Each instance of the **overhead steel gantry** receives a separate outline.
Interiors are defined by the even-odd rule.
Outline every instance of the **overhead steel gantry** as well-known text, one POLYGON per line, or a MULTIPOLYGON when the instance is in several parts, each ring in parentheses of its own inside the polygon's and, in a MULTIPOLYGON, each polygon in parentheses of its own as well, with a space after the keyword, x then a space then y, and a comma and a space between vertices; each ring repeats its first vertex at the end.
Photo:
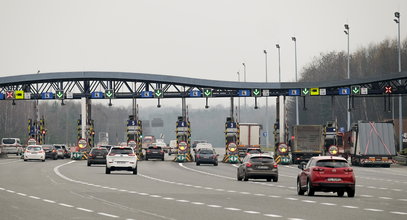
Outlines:
POLYGON ((272 83, 246 82, 237 82, 210 80, 164 75, 118 72, 58 72, 56 73, 46 73, 14 76, 0 77, 0 99, 79 99, 84 97, 91 98, 113 98, 120 99, 143 98, 175 98, 218 97, 242 97, 253 96, 257 97, 266 96, 305 96, 313 94, 304 94, 308 89, 319 88, 324 90, 324 93, 318 94, 330 96, 341 95, 358 95, 362 96, 392 94, 407 94, 407 72, 395 73, 388 73, 378 76, 359 79, 349 79, 326 82, 294 82, 272 83), (353 94, 351 90, 354 86, 357 88, 365 88, 365 92, 353 94), (19 98, 16 93, 9 92, 22 91, 27 95, 19 98), (114 96, 106 96, 106 91, 114 93, 114 96), (58 91, 63 93, 63 96, 55 96, 58 91), (344 91, 348 88, 349 94, 344 91), (161 93, 155 94, 156 90, 161 93), (95 97, 91 95, 98 93, 95 97), (47 92, 49 96, 44 96, 47 92))

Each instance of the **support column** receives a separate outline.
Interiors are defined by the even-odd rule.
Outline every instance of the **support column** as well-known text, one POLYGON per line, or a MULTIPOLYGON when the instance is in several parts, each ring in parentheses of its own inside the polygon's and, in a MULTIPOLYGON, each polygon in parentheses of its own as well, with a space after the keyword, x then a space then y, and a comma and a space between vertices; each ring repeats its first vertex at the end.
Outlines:
POLYGON ((285 100, 284 96, 280 96, 278 97, 279 101, 279 141, 280 143, 284 143, 285 141, 285 106, 285 100))
POLYGON ((81 100, 81 138, 86 139, 86 132, 87 116, 87 99, 86 97, 82 97, 81 100))

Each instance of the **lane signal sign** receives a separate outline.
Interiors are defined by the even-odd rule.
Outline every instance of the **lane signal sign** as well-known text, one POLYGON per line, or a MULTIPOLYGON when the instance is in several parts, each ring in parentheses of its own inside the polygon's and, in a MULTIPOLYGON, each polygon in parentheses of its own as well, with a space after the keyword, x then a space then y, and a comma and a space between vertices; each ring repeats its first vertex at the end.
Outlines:
POLYGON ((261 96, 261 89, 252 89, 252 95, 255 97, 261 96))
POLYGON ((324 88, 320 88, 319 91, 319 95, 324 96, 326 95, 326 89, 324 88))
POLYGON ((242 97, 246 97, 250 96, 250 90, 238 90, 238 95, 242 97))
POLYGON ((301 93, 300 89, 290 89, 289 92, 289 96, 300 96, 301 94, 299 93, 301 93))
POLYGON ((42 99, 53 99, 54 98, 54 94, 51 92, 43 92, 42 95, 42 99))
POLYGON ((361 90, 361 94, 363 95, 367 95, 368 93, 368 88, 361 87, 363 88, 359 89, 361 90))
POLYGON ((151 91, 142 91, 141 93, 141 97, 144 98, 149 98, 153 97, 153 92, 151 91))
POLYGON ((191 90, 189 95, 191 96, 189 97, 201 97, 202 95, 201 91, 199 90, 191 90))
POLYGON ((154 97, 157 98, 163 98, 163 96, 164 94, 162 89, 155 89, 154 92, 154 97))
POLYGON ((361 90, 360 86, 352 86, 351 88, 351 92, 353 95, 357 95, 361 94, 361 90))
POLYGON ((114 98, 114 93, 112 89, 107 89, 109 90, 105 90, 105 98, 110 98, 108 99, 114 98))
POLYGON ((392 94, 393 90, 392 92, 393 89, 392 86, 385 86, 385 93, 388 94, 392 94))
POLYGON ((204 89, 204 96, 207 97, 212 97, 213 93, 212 89, 204 89))
POLYGON ((14 91, 6 91, 6 99, 14 99, 14 91))
POLYGON ((3 100, 5 97, 3 93, 0 93, 0 100, 3 100))
POLYGON ((305 88, 301 89, 301 94, 302 96, 306 96, 309 95, 310 91, 308 88, 305 88))
POLYGON ((320 92, 319 88, 311 88, 310 91, 310 95, 315 96, 320 94, 320 92))
POLYGON ((15 99, 24 99, 24 91, 22 90, 19 90, 15 91, 15 99))
POLYGON ((56 94, 57 99, 63 99, 64 97, 64 91, 62 90, 58 90, 57 89, 56 94))
POLYGON ((350 95, 350 88, 339 88, 339 95, 350 95))
POLYGON ((94 99, 100 99, 104 98, 103 92, 92 92, 91 94, 91 98, 94 99))

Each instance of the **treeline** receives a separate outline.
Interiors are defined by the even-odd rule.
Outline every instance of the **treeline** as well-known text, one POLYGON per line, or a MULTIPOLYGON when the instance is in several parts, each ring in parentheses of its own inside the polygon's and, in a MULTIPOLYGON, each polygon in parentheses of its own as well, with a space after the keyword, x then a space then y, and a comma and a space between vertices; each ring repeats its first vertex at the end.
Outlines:
MULTIPOLYGON (((386 40, 377 44, 371 44, 365 48, 361 48, 350 54, 350 78, 362 78, 387 74, 398 72, 398 49, 396 40, 386 40)), ((304 104, 304 99, 299 97, 299 104, 300 124, 325 124, 326 121, 333 120, 337 120, 340 127, 346 128, 347 122, 347 98, 337 96, 333 97, 307 97, 304 104)), ((316 58, 302 70, 300 81, 305 82, 314 82, 333 81, 347 78, 347 53, 344 51, 337 52, 333 52, 325 53, 316 58)), ((394 96, 397 98, 392 99, 395 108, 394 113, 385 109, 384 97, 379 97, 355 98, 353 104, 354 108, 351 109, 351 122, 357 122, 357 120, 382 121, 393 118, 393 113, 398 119, 398 96, 394 96)), ((287 106, 288 112, 288 123, 290 127, 295 124, 295 100, 290 98, 287 106)), ((407 41, 405 40, 401 44, 402 71, 407 70, 407 41)), ((407 99, 403 98, 403 109, 407 108, 407 99)), ((407 114, 406 110, 403 114, 407 114)))

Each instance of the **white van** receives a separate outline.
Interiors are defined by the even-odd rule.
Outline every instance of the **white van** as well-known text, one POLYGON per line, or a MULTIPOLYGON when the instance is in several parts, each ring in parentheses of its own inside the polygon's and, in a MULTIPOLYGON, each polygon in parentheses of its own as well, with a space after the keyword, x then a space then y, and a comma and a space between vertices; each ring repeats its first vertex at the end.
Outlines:
POLYGON ((1 145, 3 149, 2 150, 3 153, 12 154, 21 155, 23 150, 22 147, 21 142, 19 138, 2 138, 1 141, 1 145))
POLYGON ((173 154, 177 154, 178 153, 177 146, 177 140, 171 140, 169 144, 169 148, 170 148, 168 153, 169 155, 173 154))

